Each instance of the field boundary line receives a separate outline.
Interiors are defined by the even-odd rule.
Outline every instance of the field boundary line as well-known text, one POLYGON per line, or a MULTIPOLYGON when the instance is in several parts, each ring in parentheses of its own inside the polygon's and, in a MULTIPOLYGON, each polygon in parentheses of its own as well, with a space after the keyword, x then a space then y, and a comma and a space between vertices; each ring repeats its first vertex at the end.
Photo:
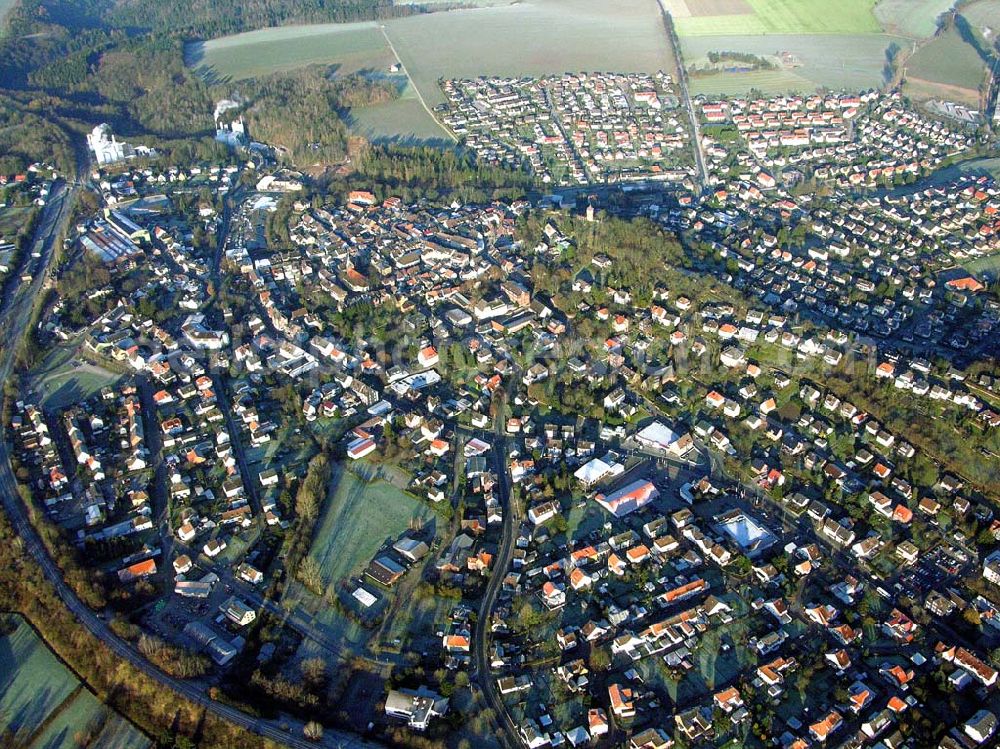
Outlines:
POLYGON ((410 85, 416 93, 417 98, 421 105, 427 113, 437 125, 454 143, 459 143, 458 139, 451 131, 440 122, 426 102, 419 88, 410 73, 408 65, 403 62, 386 30, 385 24, 379 23, 379 29, 387 44, 390 50, 395 57, 398 63, 402 66, 410 85))

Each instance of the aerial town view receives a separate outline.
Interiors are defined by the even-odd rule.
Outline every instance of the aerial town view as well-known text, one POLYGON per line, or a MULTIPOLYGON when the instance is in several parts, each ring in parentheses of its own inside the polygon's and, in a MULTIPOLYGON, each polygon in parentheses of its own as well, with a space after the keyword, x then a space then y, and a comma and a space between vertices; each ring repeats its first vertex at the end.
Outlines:
POLYGON ((969 749, 1000 746, 1000 0, 0 0, 0 749, 668 749, 675 747, 814 749, 969 749))

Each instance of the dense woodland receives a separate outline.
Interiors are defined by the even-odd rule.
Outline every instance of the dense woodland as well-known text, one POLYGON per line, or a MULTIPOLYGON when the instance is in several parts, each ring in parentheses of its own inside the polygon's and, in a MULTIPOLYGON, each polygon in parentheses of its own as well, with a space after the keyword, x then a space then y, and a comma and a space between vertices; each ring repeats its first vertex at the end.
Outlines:
POLYGON ((99 122, 108 122, 121 137, 154 145, 162 152, 165 139, 168 159, 177 148, 177 162, 192 155, 219 156, 207 147, 183 149, 177 141, 210 142, 214 127, 212 115, 215 100, 236 97, 246 103, 244 112, 255 138, 276 145, 286 161, 331 163, 344 160, 350 140, 342 115, 351 107, 385 102, 398 95, 394 87, 359 76, 334 77, 331 69, 320 67, 280 74, 238 84, 212 85, 184 66, 183 41, 289 22, 346 21, 384 17, 412 12, 412 8, 394 6, 391 0, 261 0, 222 5, 217 0, 18 0, 6 19, 0 56, 0 173, 16 173, 35 160, 46 160, 67 171, 76 166, 69 141, 99 122))
POLYGON ((138 33, 155 30, 160 33, 180 32, 191 38, 206 38, 271 26, 295 23, 344 22, 398 17, 422 11, 419 6, 397 5, 391 0, 245 0, 220 4, 218 0, 20 0, 21 10, 7 23, 17 29, 19 24, 39 21, 86 29, 116 28, 138 33))

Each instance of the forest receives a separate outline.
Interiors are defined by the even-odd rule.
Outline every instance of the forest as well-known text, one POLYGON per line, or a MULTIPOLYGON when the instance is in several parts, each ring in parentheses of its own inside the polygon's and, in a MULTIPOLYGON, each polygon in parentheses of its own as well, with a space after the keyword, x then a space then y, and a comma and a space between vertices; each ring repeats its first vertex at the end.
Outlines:
POLYGON ((392 0, 242 0, 238 3, 215 0, 20 0, 19 6, 7 21, 7 26, 22 34, 24 24, 50 23, 80 29, 126 30, 131 34, 153 31, 160 33, 179 33, 188 38, 207 38, 272 26, 295 23, 347 22, 398 17, 422 11, 418 5, 396 5, 392 0))

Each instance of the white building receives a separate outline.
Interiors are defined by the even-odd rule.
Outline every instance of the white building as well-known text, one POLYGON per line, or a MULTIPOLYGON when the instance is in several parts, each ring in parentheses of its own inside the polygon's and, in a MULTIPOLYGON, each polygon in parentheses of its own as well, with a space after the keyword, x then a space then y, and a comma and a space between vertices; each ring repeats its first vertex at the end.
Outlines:
POLYGON ((115 163, 135 157, 136 151, 132 146, 124 142, 117 141, 108 124, 104 123, 95 127, 87 136, 87 146, 93 152, 98 165, 102 166, 115 163))
POLYGON ((986 580, 996 585, 1000 585, 1000 551, 994 551, 985 558, 983 564, 983 575, 986 580))

